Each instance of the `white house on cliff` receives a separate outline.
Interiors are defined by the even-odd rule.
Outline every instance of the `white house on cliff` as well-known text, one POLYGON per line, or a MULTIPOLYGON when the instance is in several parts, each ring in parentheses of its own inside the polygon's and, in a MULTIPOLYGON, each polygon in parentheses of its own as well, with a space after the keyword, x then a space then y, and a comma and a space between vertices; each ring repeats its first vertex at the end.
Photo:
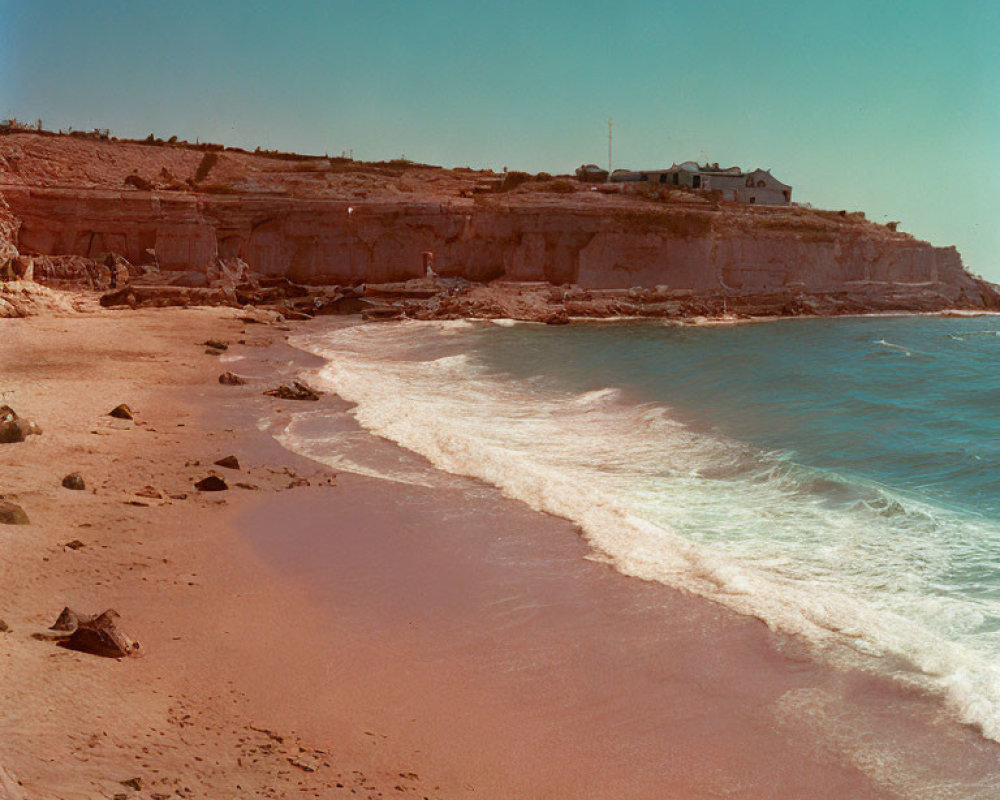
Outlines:
POLYGON ((617 170, 609 176, 609 181, 619 183, 643 183, 651 187, 686 187, 696 190, 719 192, 722 200, 751 204, 786 205, 791 203, 792 186, 779 182, 768 170, 758 169, 746 173, 739 167, 720 168, 718 163, 701 165, 693 161, 688 161, 681 164, 673 164, 669 169, 641 171, 617 170))

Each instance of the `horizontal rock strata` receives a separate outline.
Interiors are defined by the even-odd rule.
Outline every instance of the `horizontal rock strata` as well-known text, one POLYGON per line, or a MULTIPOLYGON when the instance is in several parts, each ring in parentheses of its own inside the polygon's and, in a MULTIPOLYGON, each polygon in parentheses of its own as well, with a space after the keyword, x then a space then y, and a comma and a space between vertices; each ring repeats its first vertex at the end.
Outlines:
MULTIPOLYGON (((867 296, 876 305, 919 309, 996 307, 999 299, 992 287, 967 273, 955 248, 938 248, 890 228, 869 223, 862 215, 794 207, 759 207, 713 202, 683 194, 657 198, 586 191, 584 187, 556 188, 556 184, 522 185, 510 193, 475 194, 483 175, 418 169, 405 196, 394 188, 403 178, 373 178, 360 190, 322 173, 306 189, 296 173, 287 179, 297 194, 234 188, 208 190, 191 179, 183 190, 110 187, 92 179, 87 186, 56 185, 59 181, 30 177, 31 148, 23 148, 18 175, 0 172, 0 189, 20 224, 16 242, 22 253, 100 260, 112 252, 135 264, 157 264, 162 272, 209 273, 222 261, 241 259, 253 273, 311 285, 401 282, 423 276, 429 263, 438 276, 485 282, 497 280, 577 286, 582 290, 655 288, 666 301, 682 294, 739 299, 777 297, 784 307, 796 298, 838 293, 863 306, 867 296)), ((241 155, 241 169, 251 169, 252 155, 241 155)), ((138 148, 148 161, 158 148, 138 148)), ((138 146, 119 144, 120 155, 138 146)))

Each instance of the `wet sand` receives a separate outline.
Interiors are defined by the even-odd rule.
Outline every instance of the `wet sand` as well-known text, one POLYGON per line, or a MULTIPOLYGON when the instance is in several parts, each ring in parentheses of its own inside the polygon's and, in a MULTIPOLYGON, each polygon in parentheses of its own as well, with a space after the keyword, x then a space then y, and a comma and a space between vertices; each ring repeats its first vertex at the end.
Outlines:
MULTIPOLYGON (((282 449, 258 421, 275 431, 304 406, 260 396, 262 388, 317 361, 286 346, 282 327, 241 324, 232 310, 168 310, 6 320, 0 347, 7 401, 46 430, 26 443, 0 446, 0 491, 29 510, 32 526, 0 526, 0 614, 14 630, 0 636, 0 764, 18 775, 28 798, 151 797, 613 797, 756 798, 990 797, 996 795, 997 746, 943 717, 937 701, 905 691, 889 682, 817 665, 795 641, 775 635, 759 622, 664 587, 624 577, 594 560, 571 523, 536 513, 476 482, 440 476, 432 489, 343 474, 330 486, 328 469, 282 449), (144 643, 144 658, 119 662, 66 651, 30 638, 31 631, 50 624, 65 603, 93 612, 115 606, 126 630, 144 643), (230 491, 208 497, 191 489, 215 459, 231 453, 243 466, 230 491), (223 363, 198 344, 212 335, 234 342, 223 363), (75 468, 88 478, 88 492, 62 490, 58 479, 75 468), (108 421, 106 410, 124 400, 138 413, 133 424, 108 421), (247 386, 223 387, 215 379, 226 368, 252 377, 247 386), (141 776, 143 791, 123 790, 120 780, 141 776), (136 493, 149 484, 164 495, 157 500, 136 493), (73 537, 87 543, 81 551, 63 547, 73 537)), ((308 407, 334 412, 344 404, 330 397, 308 407)), ((391 446, 371 439, 372 449, 393 458, 391 446)))
POLYGON ((437 774, 453 776, 478 797, 858 798, 937 796, 973 797, 976 785, 996 788, 998 748, 969 729, 944 720, 936 700, 919 696, 885 680, 816 664, 796 641, 772 633, 762 623, 667 588, 621 576, 605 565, 587 559, 588 549, 568 522, 540 515, 481 486, 442 492, 341 474, 338 494, 275 500, 243 522, 267 561, 304 582, 322 608, 336 639, 351 646, 330 655, 330 706, 314 705, 309 729, 322 729, 331 712, 386 732, 401 749, 428 757, 437 774))

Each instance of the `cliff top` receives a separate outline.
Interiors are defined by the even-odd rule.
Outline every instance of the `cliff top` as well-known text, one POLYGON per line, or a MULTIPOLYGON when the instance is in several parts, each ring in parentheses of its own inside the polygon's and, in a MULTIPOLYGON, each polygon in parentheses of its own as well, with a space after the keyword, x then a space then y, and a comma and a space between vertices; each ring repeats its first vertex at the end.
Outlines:
POLYGON ((458 168, 452 169, 406 161, 365 162, 342 158, 240 150, 213 145, 192 145, 186 142, 136 141, 10 130, 0 132, 0 187, 117 191, 151 191, 192 195, 259 196, 350 202, 368 205, 439 204, 471 210, 483 206, 554 212, 613 214, 638 220, 670 216, 696 227, 709 223, 714 230, 752 228, 759 233, 777 230, 822 236, 860 234, 899 241, 914 240, 910 235, 867 221, 862 214, 788 206, 760 206, 719 202, 699 192, 680 190, 648 192, 629 185, 591 186, 566 176, 458 168))

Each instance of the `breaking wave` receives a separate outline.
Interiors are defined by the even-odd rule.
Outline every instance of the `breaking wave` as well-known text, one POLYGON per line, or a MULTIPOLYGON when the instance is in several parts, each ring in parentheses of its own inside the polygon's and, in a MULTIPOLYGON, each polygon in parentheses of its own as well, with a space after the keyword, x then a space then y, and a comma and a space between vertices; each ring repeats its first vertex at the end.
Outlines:
POLYGON ((877 481, 798 463, 791 451, 749 445, 717 432, 697 430, 661 402, 643 402, 626 387, 611 386, 579 392, 561 391, 540 379, 515 380, 477 356, 476 341, 453 334, 490 327, 459 328, 433 323, 350 327, 297 342, 328 360, 317 376, 330 389, 356 405, 351 414, 363 428, 417 453, 442 470, 486 481, 536 509, 575 521, 593 548, 593 558, 605 560, 624 574, 685 589, 764 620, 773 629, 805 637, 820 656, 893 673, 896 678, 940 693, 957 716, 1000 742, 1000 596, 993 562, 1000 545, 1000 524, 877 481))

